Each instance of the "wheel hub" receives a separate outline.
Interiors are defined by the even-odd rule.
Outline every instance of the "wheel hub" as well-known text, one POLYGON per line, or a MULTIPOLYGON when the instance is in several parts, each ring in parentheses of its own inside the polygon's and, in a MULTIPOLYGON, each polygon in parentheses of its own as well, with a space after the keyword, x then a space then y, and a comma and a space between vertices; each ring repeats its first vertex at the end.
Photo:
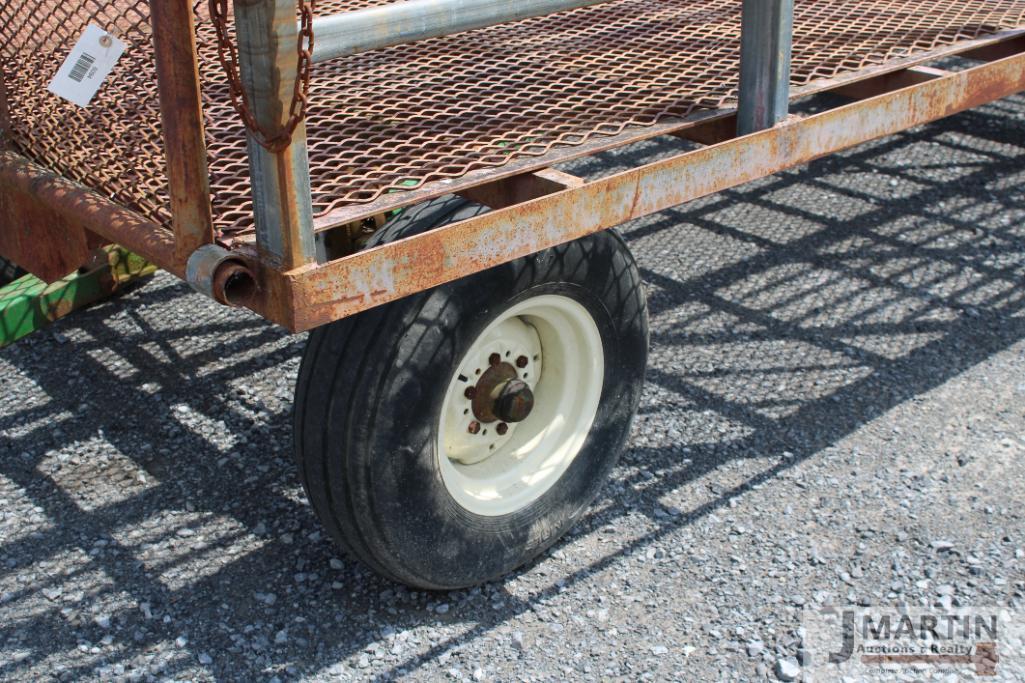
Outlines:
POLYGON ((507 423, 517 423, 522 422, 528 418, 534 406, 534 395, 529 386, 521 380, 514 379, 505 383, 498 392, 498 396, 495 402, 495 413, 499 419, 507 423))
POLYGON ((524 421, 531 413, 534 403, 533 393, 529 385, 520 379, 517 369, 509 363, 501 362, 499 354, 493 354, 491 367, 483 374, 475 386, 467 391, 467 396, 471 398, 474 417, 481 423, 490 424, 499 421, 506 423, 518 423, 524 421))
POLYGON ((588 310, 567 296, 541 295, 517 304, 500 315, 474 341, 454 370, 439 418, 438 445, 442 477, 450 493, 465 508, 477 514, 492 516, 509 514, 541 496, 558 481, 582 447, 597 412, 604 380, 604 358, 601 335, 588 310))

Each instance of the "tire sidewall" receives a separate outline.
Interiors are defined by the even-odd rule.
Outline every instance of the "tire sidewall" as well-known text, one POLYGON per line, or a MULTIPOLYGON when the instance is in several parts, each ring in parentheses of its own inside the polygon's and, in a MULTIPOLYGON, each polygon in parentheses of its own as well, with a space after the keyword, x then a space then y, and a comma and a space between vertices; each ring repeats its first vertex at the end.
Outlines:
POLYGON ((635 264, 617 235, 603 233, 496 268, 421 295, 421 299, 401 321, 402 334, 378 387, 375 413, 361 423, 367 427, 364 456, 351 463, 350 474, 377 530, 367 535, 387 547, 380 548, 413 576, 438 588, 454 588, 479 583, 482 577, 496 577, 534 557, 558 539, 594 499, 617 460, 639 400, 647 350, 647 327, 643 293, 623 290, 621 280, 630 279, 629 287, 640 287, 635 264), (510 307, 531 298, 551 294, 566 296, 586 307, 602 334, 605 374, 597 416, 581 450, 559 480, 538 499, 517 512, 497 517, 479 516, 465 509, 449 493, 440 471, 438 429, 440 413, 454 370, 468 349, 489 324, 510 307))

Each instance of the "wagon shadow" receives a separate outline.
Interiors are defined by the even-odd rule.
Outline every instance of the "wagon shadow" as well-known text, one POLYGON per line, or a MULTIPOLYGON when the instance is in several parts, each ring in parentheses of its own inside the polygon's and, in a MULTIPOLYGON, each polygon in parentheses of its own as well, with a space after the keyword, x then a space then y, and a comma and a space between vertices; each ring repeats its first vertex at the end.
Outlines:
MULTIPOLYGON (((291 338, 248 315, 215 308, 164 276, 128 297, 69 319, 56 338, 49 334, 0 353, 27 384, 3 389, 23 404, 0 417, 0 493, 12 518, 38 521, 22 529, 0 519, 0 611, 0 676, 12 678, 118 676, 122 667, 164 677, 209 675, 226 680, 329 672, 392 677, 447 654, 678 529, 705 517, 893 408, 1025 338, 1021 279, 1025 262, 1024 198, 1018 188, 1025 131, 997 105, 933 125, 625 227, 624 234, 637 250, 649 289, 653 332, 652 371, 633 440, 608 487, 565 545, 588 537, 629 514, 648 515, 653 531, 639 538, 611 543, 597 560, 562 571, 543 558, 507 581, 468 591, 431 595, 398 587, 335 555, 302 498, 290 459, 290 391, 303 339, 291 338), (958 164, 940 170, 915 161, 918 145, 942 145, 958 164), (716 474, 724 465, 753 458, 770 463, 739 483, 716 474), (416 629, 439 621, 452 635, 431 644, 416 629), (195 316, 163 328, 186 295, 195 316), (49 658, 71 653, 74 665, 51 671, 49 658), (443 601, 452 607, 443 617, 434 607, 443 601), (714 490, 696 490, 708 478, 714 490)), ((581 163, 577 173, 604 171, 629 159, 620 153, 581 163)), ((663 149, 652 142, 626 153, 651 156, 663 149)))

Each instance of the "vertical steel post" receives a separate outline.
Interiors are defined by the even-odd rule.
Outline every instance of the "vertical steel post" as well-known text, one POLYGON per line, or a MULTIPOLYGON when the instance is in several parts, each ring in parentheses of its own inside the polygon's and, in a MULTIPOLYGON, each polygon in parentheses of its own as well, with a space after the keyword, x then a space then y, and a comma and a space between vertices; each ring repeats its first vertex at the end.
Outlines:
POLYGON ((151 3, 151 10, 164 142, 177 261, 183 265, 199 247, 215 242, 207 160, 195 36, 195 19, 191 0, 162 0, 151 3))
MULTIPOLYGON (((280 152, 271 152, 260 145, 250 133, 248 145, 258 247, 262 257, 275 266, 288 270, 315 262, 316 253, 305 124, 301 122, 294 132, 291 144, 280 152)), ((299 38, 296 0, 234 0, 241 74, 256 121, 264 131, 280 131, 287 123, 297 75, 299 38)))
POLYGON ((789 91, 793 25, 793 0, 743 0, 741 67, 738 120, 738 135, 744 135, 773 127, 787 116, 789 105, 789 91))

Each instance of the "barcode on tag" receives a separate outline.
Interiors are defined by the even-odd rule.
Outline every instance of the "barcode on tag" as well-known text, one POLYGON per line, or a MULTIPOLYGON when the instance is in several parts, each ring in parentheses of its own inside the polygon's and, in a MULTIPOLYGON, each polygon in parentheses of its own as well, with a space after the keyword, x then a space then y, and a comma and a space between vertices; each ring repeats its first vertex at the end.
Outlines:
POLYGON ((49 85, 48 91, 81 107, 87 107, 126 49, 126 44, 96 25, 89 25, 83 33, 49 85))
POLYGON ((80 57, 69 75, 70 79, 76 82, 81 83, 97 60, 87 53, 83 53, 80 57))

